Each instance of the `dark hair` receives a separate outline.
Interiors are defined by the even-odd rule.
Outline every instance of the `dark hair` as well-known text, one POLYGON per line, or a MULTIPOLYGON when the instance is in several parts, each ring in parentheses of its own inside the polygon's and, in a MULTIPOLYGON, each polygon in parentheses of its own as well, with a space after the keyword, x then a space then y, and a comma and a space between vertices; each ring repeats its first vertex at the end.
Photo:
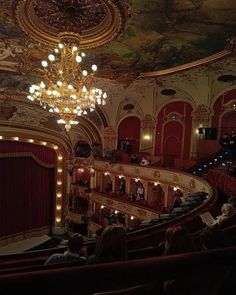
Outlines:
POLYGON ((200 239, 202 247, 203 250, 210 249, 215 249, 225 247, 229 244, 229 242, 226 236, 223 231, 218 227, 220 226, 208 226, 202 230, 200 237, 200 239))
POLYGON ((79 234, 74 234, 73 236, 69 238, 68 243, 68 250, 72 252, 77 253, 80 251, 83 246, 84 243, 83 236, 79 234))
POLYGON ((166 231, 166 239, 165 246, 164 255, 178 254, 181 253, 190 252, 195 250, 195 246, 192 239, 190 234, 187 229, 181 226, 175 226, 168 228, 166 231))
POLYGON ((124 228, 120 226, 109 226, 104 229, 104 230, 101 235, 96 248, 95 258, 96 262, 109 262, 117 260, 122 260, 126 259, 127 255, 126 240, 126 236, 124 228))

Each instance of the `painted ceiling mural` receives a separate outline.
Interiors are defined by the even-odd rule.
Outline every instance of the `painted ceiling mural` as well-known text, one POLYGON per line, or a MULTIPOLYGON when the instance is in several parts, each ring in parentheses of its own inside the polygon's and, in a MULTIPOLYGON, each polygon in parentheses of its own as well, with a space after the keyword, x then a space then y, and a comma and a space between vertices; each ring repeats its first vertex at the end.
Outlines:
POLYGON ((118 38, 105 48, 96 49, 93 53, 97 61, 102 67, 116 73, 135 71, 140 72, 153 71, 160 70, 184 64, 216 53, 224 49, 227 39, 234 35, 236 31, 236 8, 234 0, 194 0, 190 1, 178 0, 131 0, 131 16, 125 27, 124 32, 118 38))
MULTIPOLYGON (((110 1, 120 8, 119 13, 126 13, 122 21, 122 25, 119 34, 112 40, 101 46, 89 50, 89 58, 98 64, 101 76, 105 77, 116 78, 121 74, 133 72, 136 73, 160 70, 177 66, 202 58, 212 55, 224 49, 227 40, 236 34, 236 11, 235 0, 123 0, 110 1)), ((87 29, 92 25, 96 27, 102 23, 106 13, 105 0, 96 1, 92 0, 57 0, 47 1, 42 0, 38 1, 34 1, 35 10, 35 14, 41 21, 45 21, 46 25, 51 27, 55 30, 56 19, 48 18, 47 9, 39 10, 40 6, 47 2, 58 7, 58 18, 65 12, 76 19, 72 24, 82 23, 82 28, 87 29), (92 13, 97 17, 97 22, 95 21, 90 25, 83 20, 88 15, 88 21, 92 19, 92 13)), ((27 40, 32 36, 25 34, 16 21, 14 13, 14 9, 19 0, 0 0, 0 39, 18 39, 27 44, 27 40)))

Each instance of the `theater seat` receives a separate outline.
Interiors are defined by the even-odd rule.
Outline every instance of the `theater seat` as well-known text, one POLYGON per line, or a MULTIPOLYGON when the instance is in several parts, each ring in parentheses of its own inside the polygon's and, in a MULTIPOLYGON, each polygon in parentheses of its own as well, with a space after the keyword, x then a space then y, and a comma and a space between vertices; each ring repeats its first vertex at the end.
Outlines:
POLYGON ((97 292, 92 295, 142 295, 146 294, 151 295, 157 295, 160 287, 156 284, 158 283, 150 283, 148 284, 140 285, 127 288, 112 290, 113 291, 97 292))

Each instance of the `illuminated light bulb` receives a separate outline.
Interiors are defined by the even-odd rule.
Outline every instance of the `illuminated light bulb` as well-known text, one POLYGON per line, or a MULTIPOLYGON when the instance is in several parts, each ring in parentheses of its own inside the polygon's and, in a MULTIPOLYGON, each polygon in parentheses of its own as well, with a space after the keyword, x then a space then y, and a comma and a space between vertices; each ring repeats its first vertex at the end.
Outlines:
POLYGON ((88 74, 89 73, 85 70, 82 71, 83 76, 87 76, 88 74))
POLYGON ((101 208, 102 209, 105 207, 102 205, 101 208))
POLYGON ((60 161, 64 158, 62 156, 58 156, 58 160, 60 161))
POLYGON ((57 198, 61 198, 62 196, 62 194, 61 193, 57 193, 57 198))
POLYGON ((61 169, 56 170, 59 172, 57 173, 60 173, 64 170, 61 169))
POLYGON ((29 142, 33 143, 35 141, 33 139, 29 139, 29 142))
POLYGON ((3 139, 3 136, 0 136, 0 139, 3 139))
POLYGON ((57 81, 57 85, 60 86, 62 86, 63 83, 61 81, 57 81))
POLYGON ((56 206, 57 210, 61 210, 61 205, 58 205, 56 206))
POLYGON ((95 65, 91 65, 93 66, 91 67, 93 71, 97 71, 97 65, 93 64, 95 65))
POLYGON ((62 181, 58 181, 57 184, 57 185, 61 186, 59 185, 62 185, 62 181))
POLYGON ((82 60, 81 56, 77 55, 76 58, 76 62, 80 63, 82 60))
POLYGON ((48 66, 48 62, 46 61, 42 61, 42 63, 41 63, 43 67, 47 67, 48 66))
POLYGON ((62 43, 59 43, 58 46, 61 50, 64 46, 62 43))
POLYGON ((55 61, 55 56, 53 54, 49 54, 48 59, 51 61, 55 61))
POLYGON ((60 222, 61 220, 61 218, 56 218, 56 222, 60 222))
POLYGON ((72 49, 73 53, 74 52, 78 50, 78 47, 77 46, 73 46, 72 49))
POLYGON ((19 137, 14 137, 14 140, 18 141, 19 139, 19 137))
POLYGON ((133 220, 134 220, 134 216, 131 216, 130 219, 133 220))
POLYGON ((58 146, 55 145, 53 148, 56 150, 58 149, 58 146))
POLYGON ((85 57, 86 55, 83 51, 81 54, 82 57, 85 57))
POLYGON ((47 145, 47 142, 42 142, 42 145, 47 145))

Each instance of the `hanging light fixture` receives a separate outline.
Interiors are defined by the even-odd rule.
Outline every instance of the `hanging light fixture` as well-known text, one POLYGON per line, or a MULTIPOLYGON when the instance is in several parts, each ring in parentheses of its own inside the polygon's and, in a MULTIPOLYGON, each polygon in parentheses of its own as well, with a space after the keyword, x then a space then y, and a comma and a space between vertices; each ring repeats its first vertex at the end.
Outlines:
POLYGON ((43 108, 47 109, 51 112, 57 113, 60 118, 57 122, 60 124, 64 124, 67 132, 71 129, 71 125, 74 125, 78 124, 78 116, 85 115, 89 112, 94 111, 96 104, 101 105, 105 105, 106 103, 107 94, 100 89, 95 87, 94 75, 97 70, 97 66, 93 64, 90 71, 86 69, 82 66, 83 59, 85 58, 85 53, 80 51, 78 35, 73 33, 62 33, 60 36, 60 42, 53 52, 48 55, 48 58, 42 61, 44 72, 42 81, 38 84, 31 85, 29 89, 30 94, 26 97, 31 101, 38 100, 43 108))

